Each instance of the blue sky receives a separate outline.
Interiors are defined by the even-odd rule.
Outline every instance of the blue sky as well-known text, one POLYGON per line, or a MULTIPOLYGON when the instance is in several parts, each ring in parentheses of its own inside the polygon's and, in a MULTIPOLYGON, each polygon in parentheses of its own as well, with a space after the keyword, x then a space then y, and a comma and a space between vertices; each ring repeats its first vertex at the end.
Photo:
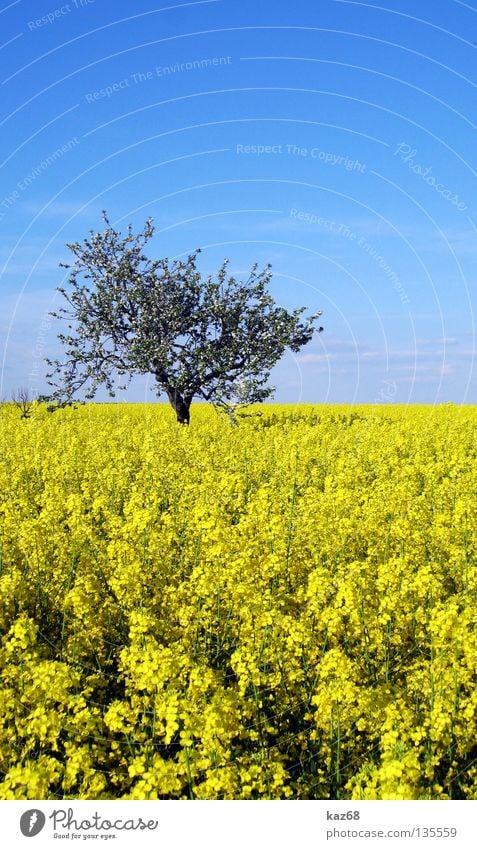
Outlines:
MULTIPOLYGON (((58 262, 68 260, 67 244, 102 228, 102 208, 120 229, 153 216, 156 227, 150 255, 179 257, 201 246, 200 270, 211 274, 227 256, 233 274, 245 274, 253 263, 273 263, 272 292, 281 305, 323 310, 324 332, 298 354, 286 354, 271 376, 278 402, 477 403, 477 384, 473 365, 477 219, 475 134, 477 2, 384 0, 382 4, 335 0, 271 2, 224 0, 200 2, 138 2, 5 0, 0 10, 1 111, 0 264, 0 398, 25 385, 34 393, 46 391, 44 357, 60 355, 57 322, 47 314, 59 305, 54 290, 65 281, 58 262)), ((125 399, 154 400, 150 380, 135 379, 125 399)))

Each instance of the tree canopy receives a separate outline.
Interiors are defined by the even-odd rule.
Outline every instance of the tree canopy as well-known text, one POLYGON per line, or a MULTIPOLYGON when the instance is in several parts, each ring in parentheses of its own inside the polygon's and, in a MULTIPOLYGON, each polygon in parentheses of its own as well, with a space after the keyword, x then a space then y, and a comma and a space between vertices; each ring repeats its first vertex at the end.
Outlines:
POLYGON ((203 279, 197 268, 199 249, 184 259, 148 259, 143 250, 154 233, 153 220, 148 218, 141 232, 134 234, 130 224, 124 237, 115 229, 103 212, 106 229, 67 246, 74 256, 72 264, 60 264, 70 271, 68 285, 58 289, 66 303, 53 316, 67 321, 67 331, 58 335, 66 351, 64 360, 46 360, 51 368, 48 380, 53 389, 50 399, 64 404, 83 391, 86 399, 93 399, 100 386, 105 386, 111 396, 128 385, 133 375, 152 374, 158 394, 165 393, 176 413, 179 422, 188 424, 192 399, 200 399, 224 408, 265 401, 275 389, 266 385, 272 368, 288 348, 296 352, 324 328, 315 326, 321 312, 303 318, 305 307, 289 311, 276 304, 268 289, 272 274, 270 264, 259 272, 257 264, 253 266, 246 281, 240 281, 228 274, 226 259, 215 275, 203 279))

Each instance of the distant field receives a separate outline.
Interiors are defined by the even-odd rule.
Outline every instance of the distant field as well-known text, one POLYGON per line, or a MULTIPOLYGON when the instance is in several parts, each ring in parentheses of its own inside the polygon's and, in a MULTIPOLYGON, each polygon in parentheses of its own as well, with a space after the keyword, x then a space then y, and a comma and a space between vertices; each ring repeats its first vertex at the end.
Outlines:
POLYGON ((0 406, 0 798, 249 799, 477 799, 477 410, 469 407, 266 406, 234 427, 208 407, 193 405, 190 428, 178 426, 171 410, 161 405, 89 405, 48 414, 41 406, 25 421, 11 405, 0 406))

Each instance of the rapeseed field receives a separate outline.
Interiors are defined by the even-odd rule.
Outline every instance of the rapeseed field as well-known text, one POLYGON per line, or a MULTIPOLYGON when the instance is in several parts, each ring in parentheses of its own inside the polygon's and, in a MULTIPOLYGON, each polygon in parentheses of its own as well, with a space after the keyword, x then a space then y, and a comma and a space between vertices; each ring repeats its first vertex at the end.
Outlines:
POLYGON ((0 406, 0 798, 7 799, 477 799, 477 411, 472 407, 326 406, 267 406, 253 409, 234 426, 208 406, 193 406, 191 427, 178 426, 170 408, 160 405, 87 405, 50 413, 40 404, 25 421, 11 404, 0 406))

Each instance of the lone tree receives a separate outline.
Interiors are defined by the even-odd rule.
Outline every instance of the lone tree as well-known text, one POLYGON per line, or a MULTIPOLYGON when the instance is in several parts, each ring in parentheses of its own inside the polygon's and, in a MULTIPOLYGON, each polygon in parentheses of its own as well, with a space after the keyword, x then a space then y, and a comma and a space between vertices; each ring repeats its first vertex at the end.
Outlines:
POLYGON ((21 411, 21 419, 25 419, 30 418, 33 406, 34 400, 27 388, 22 387, 12 394, 12 404, 21 411))
POLYGON ((51 369, 47 379, 54 391, 48 398, 61 404, 69 403, 76 392, 84 391, 86 399, 92 399, 100 385, 104 385, 112 398, 116 388, 124 389, 134 374, 153 374, 158 394, 165 391, 180 423, 189 423, 191 401, 196 397, 229 410, 235 405, 261 402, 272 394, 273 388, 265 386, 271 369, 288 347, 295 352, 312 339, 320 312, 302 320, 303 307, 290 312, 276 304, 266 288, 272 276, 270 264, 260 273, 254 265, 245 283, 227 275, 227 259, 213 278, 202 279, 195 265, 199 249, 184 261, 163 259, 152 261, 143 254, 144 247, 154 234, 152 219, 147 220, 141 233, 133 234, 131 224, 124 238, 110 225, 107 215, 102 213, 107 227, 103 233, 91 232, 87 240, 66 245, 75 256, 74 262, 60 266, 70 269, 69 287, 57 289, 68 303, 52 316, 68 321, 68 333, 58 334, 66 350, 66 360, 46 360, 51 369), (117 386, 118 376, 126 376, 126 381, 117 386))

